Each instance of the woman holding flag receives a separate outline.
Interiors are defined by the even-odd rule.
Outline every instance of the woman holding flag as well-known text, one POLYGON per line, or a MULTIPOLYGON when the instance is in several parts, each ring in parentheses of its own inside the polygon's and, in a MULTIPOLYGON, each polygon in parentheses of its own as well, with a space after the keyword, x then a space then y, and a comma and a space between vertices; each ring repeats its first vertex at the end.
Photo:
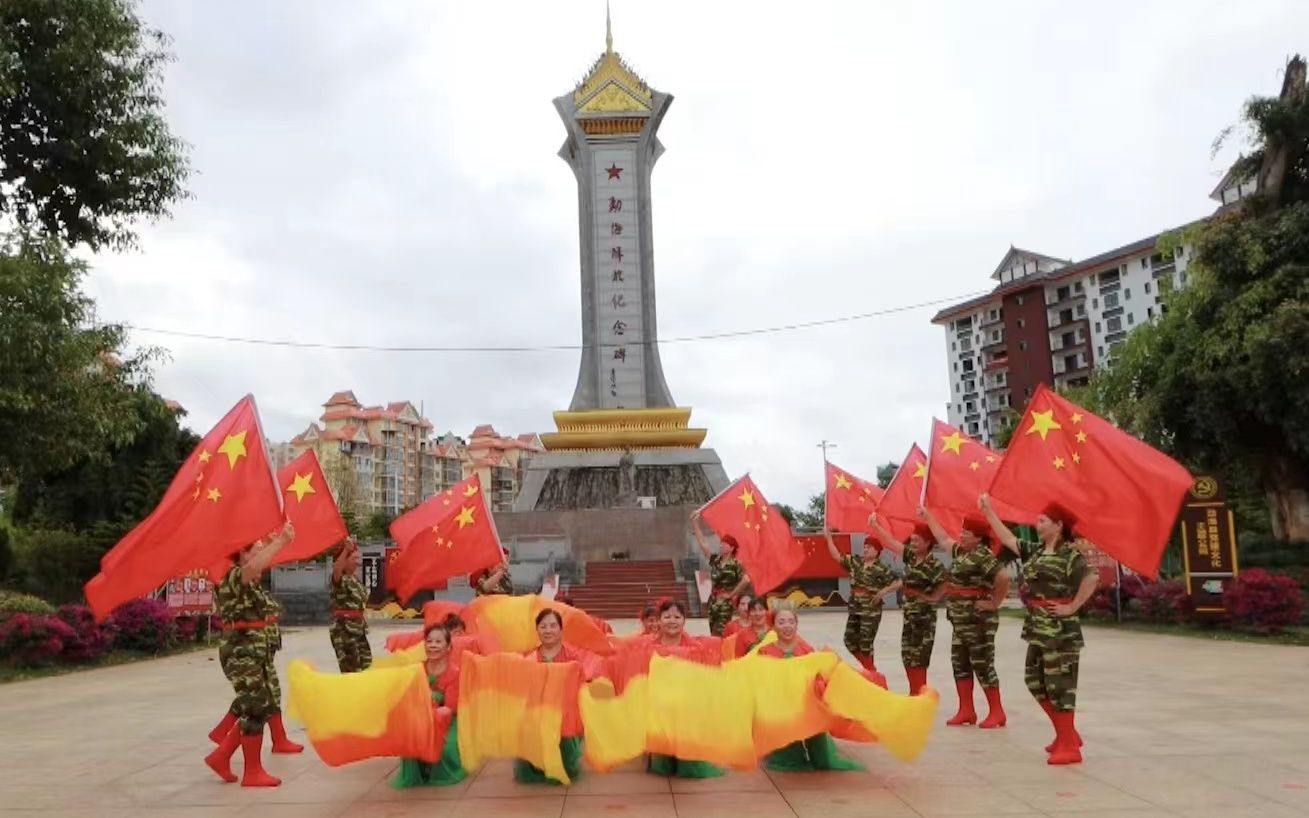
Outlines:
POLYGON ((978 726, 985 729, 1004 727, 1007 720, 1001 701, 998 675, 995 669, 994 641, 999 624, 998 609, 1008 590, 1009 578, 986 540, 991 532, 986 521, 973 516, 964 519, 958 539, 951 537, 928 509, 920 507, 919 514, 926 521, 938 544, 949 549, 952 559, 944 592, 947 603, 947 619, 952 623, 951 661, 959 699, 958 713, 946 722, 950 727, 977 724, 973 700, 974 678, 981 684, 990 708, 987 716, 978 726))
POLYGON ((365 586, 354 576, 360 565, 360 553, 356 542, 351 537, 342 543, 334 561, 329 599, 332 610, 333 623, 329 632, 330 640, 337 658, 340 673, 364 671, 371 665, 372 655, 367 636, 368 628, 364 613, 368 595, 365 586))
POLYGON ((280 786, 281 780, 270 775, 262 768, 261 749, 265 725, 276 715, 280 723, 280 704, 273 699, 273 687, 268 675, 269 640, 265 632, 267 611, 263 593, 259 586, 260 579, 280 550, 294 538, 294 526, 287 520, 280 531, 243 549, 216 589, 216 604, 223 623, 223 635, 219 650, 220 665, 236 693, 229 712, 210 735, 220 745, 204 759, 206 764, 225 781, 231 783, 237 780, 231 769, 231 758, 237 747, 241 747, 245 764, 241 782, 243 787, 280 786))
POLYGON ((722 637, 724 628, 733 615, 733 600, 737 600, 749 586, 750 580, 742 565, 736 558, 737 544, 732 537, 722 537, 719 554, 713 554, 703 533, 699 512, 691 516, 693 532, 701 552, 709 565, 712 590, 708 606, 709 634, 722 637))
POLYGON ((901 587, 901 581, 895 578, 890 568, 880 560, 881 546, 870 538, 865 539, 863 555, 841 554, 836 546, 830 530, 824 527, 823 532, 830 556, 850 575, 851 597, 848 603, 848 613, 844 636, 844 644, 858 663, 867 670, 877 672, 874 657, 875 639, 881 620, 884 598, 901 587))
POLYGON ((1072 541, 1072 529, 1077 520, 1070 512, 1056 504, 1051 504, 1036 520, 1037 541, 1020 540, 996 515, 988 495, 984 493, 978 503, 998 541, 1023 561, 1021 590, 1027 613, 1022 635, 1028 646, 1025 667, 1025 681, 1029 690, 1050 719, 1055 729, 1055 741, 1046 748, 1049 765, 1080 764, 1082 742, 1074 723, 1080 651, 1084 644, 1077 611, 1094 595, 1099 576, 1072 541))
POLYGON ((508 563, 508 552, 502 550, 502 562, 492 568, 487 568, 475 577, 474 590, 476 596, 500 594, 505 595, 513 595, 514 591, 508 563))
POLYGON ((425 659, 424 668, 431 692, 432 714, 437 724, 445 728, 439 761, 433 765, 417 759, 402 759, 400 768, 391 785, 399 789, 421 786, 449 786, 463 781, 468 776, 462 766, 458 748, 457 721, 459 682, 459 668, 451 659, 451 635, 443 624, 430 624, 424 630, 425 659))
POLYGON ((909 686, 909 695, 917 695, 927 683, 927 674, 934 645, 937 620, 936 604, 945 588, 946 570, 932 551, 935 540, 930 528, 923 524, 916 524, 906 543, 899 543, 892 533, 882 526, 875 513, 869 517, 869 524, 885 547, 902 555, 904 564, 903 586, 904 596, 901 654, 909 686))

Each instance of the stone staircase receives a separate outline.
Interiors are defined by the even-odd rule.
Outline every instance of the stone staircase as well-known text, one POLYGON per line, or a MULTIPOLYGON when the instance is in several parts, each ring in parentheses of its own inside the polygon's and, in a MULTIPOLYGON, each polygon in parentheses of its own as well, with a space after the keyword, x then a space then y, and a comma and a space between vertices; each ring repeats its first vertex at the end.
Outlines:
POLYGON ((678 579, 673 560, 616 560, 586 562, 585 583, 566 587, 563 592, 570 594, 577 605, 592 615, 608 618, 635 618, 644 606, 661 597, 670 597, 688 604, 688 584, 678 579))

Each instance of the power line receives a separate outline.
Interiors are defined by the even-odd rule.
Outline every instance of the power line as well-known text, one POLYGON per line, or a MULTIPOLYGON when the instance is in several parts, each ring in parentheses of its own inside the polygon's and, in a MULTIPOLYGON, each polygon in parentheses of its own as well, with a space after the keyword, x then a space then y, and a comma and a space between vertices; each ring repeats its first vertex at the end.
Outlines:
MULTIPOLYGON (((126 328, 139 332, 187 339, 286 348, 399 353, 507 353, 561 351, 576 351, 584 349, 583 344, 566 344, 523 346, 390 346, 363 344, 343 344, 285 339, 251 338, 124 324, 126 328)), ((850 315, 767 327, 658 339, 658 344, 665 345, 727 339, 779 333, 864 320, 972 298, 986 293, 982 291, 850 315)), ((607 344, 600 347, 617 346, 622 344, 607 344)))

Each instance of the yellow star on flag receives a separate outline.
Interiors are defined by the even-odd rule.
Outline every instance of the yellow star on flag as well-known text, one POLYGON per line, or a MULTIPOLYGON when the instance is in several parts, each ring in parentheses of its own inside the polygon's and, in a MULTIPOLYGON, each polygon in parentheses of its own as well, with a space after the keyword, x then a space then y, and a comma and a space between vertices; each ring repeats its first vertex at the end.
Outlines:
POLYGON ((218 502, 222 495, 218 488, 214 488, 207 491, 207 499, 213 502, 218 502))
POLYGON ((463 492, 463 497, 470 497, 475 496, 478 492, 478 488, 476 484, 469 484, 463 492))
POLYGON ((474 508, 470 506, 464 506, 456 518, 459 525, 460 531, 467 526, 474 524, 474 508))
POLYGON ((961 447, 966 442, 957 429, 952 434, 941 439, 942 446, 941 453, 950 452, 957 454, 961 454, 961 447))
POLYGON ((749 489, 743 491, 743 492, 738 498, 743 504, 743 509, 747 509, 756 505, 755 497, 749 489))
POLYGON ((996 457, 993 455, 987 455, 984 460, 988 463, 992 463, 996 462, 996 457))
POLYGON ((1071 457, 1075 464, 1080 464, 1080 453, 1074 452, 1071 457))
POLYGON ((443 546, 448 549, 453 546, 453 540, 447 540, 439 536, 436 540, 436 546, 443 546))
POLYGON ((1053 460, 1053 465, 1056 470, 1064 469, 1065 465, 1065 460, 1061 457, 1055 457, 1053 460))
POLYGON ((286 491, 294 493, 298 502, 303 502, 303 497, 307 494, 313 494, 317 492, 312 485, 312 473, 302 475, 297 472, 292 484, 286 488, 286 491))
POLYGON ((927 471, 927 465, 926 462, 917 464, 913 477, 920 479, 925 478, 927 471))
POLYGON ((1062 426, 1053 418, 1054 410, 1053 409, 1042 412, 1032 412, 1032 424, 1026 432, 1026 434, 1038 433, 1044 442, 1047 438, 1049 431, 1054 430, 1062 429, 1062 426))
POLYGON ((198 457, 199 462, 204 463, 208 463, 211 459, 212 455, 206 450, 202 450, 198 457))
POLYGON ((1083 419, 1083 415, 1080 413, 1073 413, 1070 419, 1073 424, 1080 424, 1083 419))
POLYGON ((1079 430, 1076 435, 1076 439, 1078 443, 1086 443, 1088 436, 1083 430, 1079 430))
POLYGON ((845 475, 838 472, 836 475, 835 484, 837 489, 850 489, 852 485, 845 475))
POLYGON ((224 440, 221 446, 217 448, 218 453, 227 455, 229 467, 233 469, 240 457, 247 456, 247 451, 245 445, 245 440, 247 432, 244 430, 236 434, 227 436, 224 440))
POLYGON ((970 470, 976 471, 980 469, 980 463, 977 461, 973 461, 970 465, 970 470))

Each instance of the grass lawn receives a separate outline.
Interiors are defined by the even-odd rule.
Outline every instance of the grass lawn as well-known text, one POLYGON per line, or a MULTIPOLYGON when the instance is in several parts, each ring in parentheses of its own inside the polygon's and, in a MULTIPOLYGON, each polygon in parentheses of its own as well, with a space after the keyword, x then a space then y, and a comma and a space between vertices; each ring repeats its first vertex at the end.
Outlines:
POLYGON ((55 676, 98 668, 149 660, 169 656, 209 649, 218 645, 216 640, 211 644, 196 642, 181 646, 156 654, 150 654, 128 651, 111 651, 107 653, 96 662, 84 664, 60 664, 38 668, 22 668, 0 663, 0 684, 55 676))
MULTIPOLYGON (((1155 623, 1132 621, 1117 622, 1112 620, 1090 619, 1083 617, 1080 623, 1089 628, 1107 628, 1145 633, 1179 636, 1209 640, 1305 646, 1309 646, 1309 626, 1292 626, 1277 634, 1265 634, 1242 630, 1235 630, 1223 625, 1209 627, 1196 625, 1155 623)), ((1000 611, 1001 615, 1012 618, 1024 618, 1025 612, 1021 609, 1006 608, 1000 611)))

